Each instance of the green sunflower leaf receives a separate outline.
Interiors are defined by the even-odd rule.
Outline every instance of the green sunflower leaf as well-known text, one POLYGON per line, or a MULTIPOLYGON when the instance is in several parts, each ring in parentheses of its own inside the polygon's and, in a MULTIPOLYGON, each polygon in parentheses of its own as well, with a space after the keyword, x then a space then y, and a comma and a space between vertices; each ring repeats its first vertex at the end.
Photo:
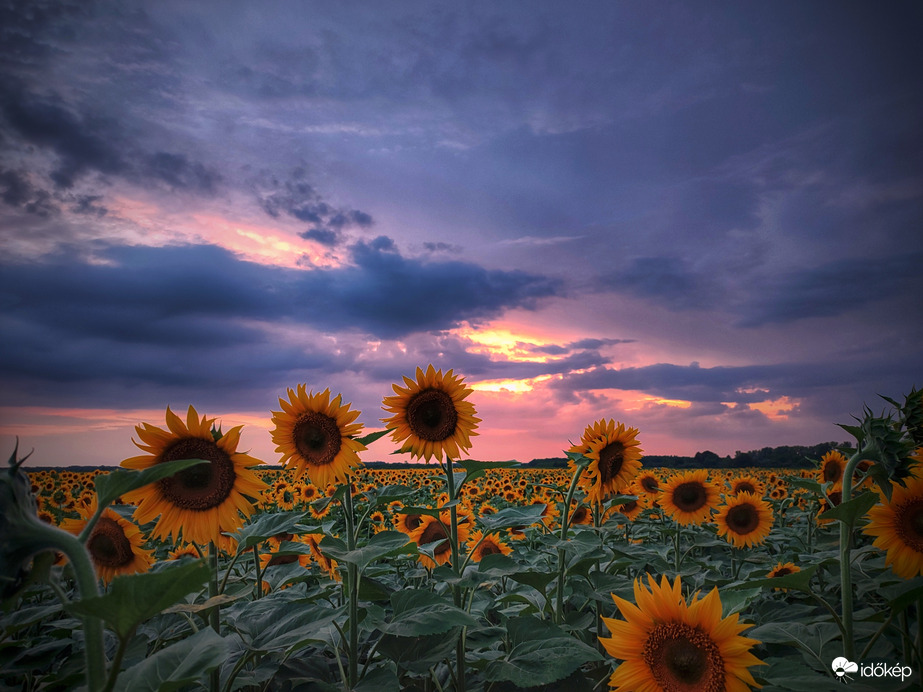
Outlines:
POLYGON ((819 518, 825 520, 838 520, 844 522, 849 526, 852 527, 860 517, 864 516, 879 500, 878 494, 873 492, 865 492, 824 512, 819 518))
POLYGON ((359 438, 355 438, 357 442, 365 446, 367 446, 373 442, 387 435, 390 431, 386 429, 369 433, 359 438))
POLYGON ((197 560, 177 566, 140 574, 119 576, 112 581, 109 592, 104 595, 73 602, 67 605, 66 609, 75 615, 101 618, 121 638, 127 638, 139 624, 182 600, 187 595, 202 588, 209 578, 211 569, 203 561, 197 560))
POLYGON ((261 514, 254 520, 240 528, 234 536, 238 542, 237 554, 241 553, 263 542, 269 538, 281 534, 299 534, 312 532, 312 527, 299 524, 305 517, 304 512, 297 511, 293 512, 266 513, 261 514))
POLYGON ((342 544, 337 544, 325 538, 320 543, 321 551, 327 556, 336 560, 341 563, 355 564, 361 572, 372 562, 387 556, 393 556, 399 554, 412 554, 417 552, 416 545, 410 541, 406 534, 395 531, 383 531, 372 536, 367 544, 353 550, 343 549, 342 544))
POLYGON ((510 507, 480 518, 479 521, 486 531, 494 531, 516 527, 527 527, 542 520, 542 515, 546 508, 542 505, 530 505, 519 507, 510 507))
POLYGON ((446 597, 429 591, 412 589, 405 589, 394 593, 391 597, 393 616, 391 621, 380 626, 382 633, 403 637, 415 637, 442 633, 458 626, 477 626, 477 620, 463 610, 453 605, 446 597))
POLYGON ((811 593, 810 581, 819 568, 821 564, 816 564, 802 570, 779 577, 754 579, 726 586, 725 589, 749 589, 757 587, 769 587, 791 589, 807 593, 811 593))
POLYGON ((550 684, 568 677, 577 669, 586 663, 603 660, 601 654, 595 649, 572 637, 558 637, 550 639, 545 638, 525 641, 515 646, 504 659, 489 662, 484 669, 483 678, 489 682, 510 682, 519 687, 530 687, 550 684))
POLYGON ((210 628, 203 628, 198 632, 167 647, 144 659, 139 663, 122 672, 116 681, 115 690, 127 692, 170 692, 197 682, 204 684, 209 672, 221 665, 227 657, 229 648, 227 641, 210 628))

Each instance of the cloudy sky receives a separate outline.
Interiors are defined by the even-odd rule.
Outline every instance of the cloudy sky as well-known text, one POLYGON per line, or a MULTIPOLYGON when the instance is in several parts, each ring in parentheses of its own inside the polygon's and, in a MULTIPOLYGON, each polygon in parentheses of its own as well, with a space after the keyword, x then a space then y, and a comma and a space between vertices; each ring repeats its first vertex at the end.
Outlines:
MULTIPOLYGON (((7 456, 17 435, 35 464, 113 464, 132 454, 133 426, 142 421, 163 425, 166 406, 183 412, 189 404, 229 425, 245 423, 242 446, 269 462, 278 460, 269 439, 270 415, 289 386, 343 393, 369 429, 379 429, 389 385, 428 363, 464 375, 482 423, 470 456, 494 460, 558 456, 593 420, 610 417, 640 429, 642 448, 652 455, 734 451, 848 438, 836 425, 923 385, 923 127, 921 5, 917 2, 264 2, 14 2, 0 4, 0 439, 7 456)), ((383 439, 365 457, 386 458, 392 447, 383 439)))

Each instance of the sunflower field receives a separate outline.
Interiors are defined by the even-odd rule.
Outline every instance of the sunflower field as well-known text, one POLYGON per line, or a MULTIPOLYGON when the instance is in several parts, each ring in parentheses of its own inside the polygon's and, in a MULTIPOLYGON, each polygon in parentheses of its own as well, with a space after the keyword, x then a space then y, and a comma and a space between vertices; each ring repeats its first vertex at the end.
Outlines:
POLYGON ((568 468, 544 470, 468 459, 480 421, 462 377, 428 366, 393 386, 394 394, 383 398, 383 430, 367 433, 343 397, 298 386, 279 399, 272 435, 281 466, 240 453, 241 426, 224 431, 190 405, 184 417, 167 408, 164 424, 138 423, 135 442, 141 453, 110 471, 29 471, 17 449, 0 475, 0 692, 8 690, 423 691, 593 690, 699 692, 766 690, 920 690, 923 665, 923 392, 915 390, 879 416, 866 407, 855 425, 841 425, 856 441, 815 460, 814 469, 702 469, 675 471, 643 467, 642 432, 612 419, 595 420, 567 450, 568 468), (369 443, 388 434, 397 450, 427 463, 408 468, 367 468, 360 458, 369 443))

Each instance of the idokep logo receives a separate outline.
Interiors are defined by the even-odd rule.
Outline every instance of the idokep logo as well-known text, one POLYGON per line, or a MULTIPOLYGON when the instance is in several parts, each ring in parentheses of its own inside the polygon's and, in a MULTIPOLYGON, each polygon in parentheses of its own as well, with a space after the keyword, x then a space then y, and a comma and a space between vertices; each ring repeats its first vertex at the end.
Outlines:
POLYGON ((838 680, 844 683, 854 678, 857 674, 863 678, 881 678, 904 681, 914 673, 910 666, 898 664, 894 665, 883 662, 874 662, 858 664, 850 661, 844 657, 839 657, 833 660, 831 667, 838 680))

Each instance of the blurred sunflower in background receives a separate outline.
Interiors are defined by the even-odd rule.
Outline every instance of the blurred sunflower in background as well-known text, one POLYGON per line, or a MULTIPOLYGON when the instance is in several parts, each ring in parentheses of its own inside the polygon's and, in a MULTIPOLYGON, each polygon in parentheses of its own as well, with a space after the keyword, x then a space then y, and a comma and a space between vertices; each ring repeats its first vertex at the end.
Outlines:
POLYGON ((400 451, 428 461, 434 458, 441 461, 444 455, 456 459, 471 448, 470 437, 476 435, 475 429, 480 421, 472 404, 465 400, 474 390, 463 386, 463 378, 454 375, 451 369, 444 373, 430 364, 425 372, 418 366, 415 380, 404 376, 404 387, 397 384, 392 385, 395 395, 384 398, 382 409, 394 415, 381 421, 392 434, 393 441, 402 445, 400 451))
POLYGON ((750 625, 739 622, 739 613, 722 619, 722 607, 717 587, 700 600, 696 592, 688 606, 684 599, 679 577, 670 585, 665 575, 659 584, 648 574, 649 587, 645 588, 640 578, 634 581, 635 604, 612 594, 624 620, 602 618, 612 637, 599 639, 609 654, 622 661, 610 678, 609 684, 612 689, 625 692, 746 692, 750 686, 759 687, 747 668, 763 664, 750 650, 758 641, 740 635, 750 625))
POLYGON ((700 524, 710 519, 711 512, 717 504, 718 498, 718 490, 708 479, 708 470, 701 469, 673 474, 662 486, 662 493, 660 499, 661 506, 672 519, 681 525, 700 524))
MULTIPOLYGON (((103 512, 86 541, 86 548, 90 555, 98 576, 107 585, 117 576, 147 572, 155 560, 152 550, 143 549, 144 539, 140 528, 111 509, 107 508, 103 512)), ((90 505, 78 507, 79 518, 63 520, 61 529, 78 536, 98 509, 95 495, 90 505)))
POLYGON ((749 474, 731 478, 729 481, 732 496, 742 492, 750 493, 757 497, 762 497, 765 493, 765 484, 754 476, 749 474))
POLYGON ((718 528, 717 533, 737 548, 750 547, 762 543, 769 534, 774 520, 771 506, 764 500, 748 492, 740 492, 736 495, 726 498, 725 504, 719 507, 715 520, 718 528))
POLYGON ((124 502, 138 504, 133 516, 140 525, 158 519, 151 535, 159 538, 203 544, 211 541, 224 545, 222 533, 234 533, 254 511, 254 501, 267 487, 249 467, 263 462, 237 450, 242 426, 237 426, 220 435, 212 432, 214 420, 199 415, 190 405, 185 422, 167 407, 166 414, 167 431, 144 422, 135 428, 141 441, 134 444, 147 453, 121 461, 123 467, 142 470, 160 463, 183 459, 203 459, 210 463, 190 467, 174 475, 125 494, 124 502))
MULTIPOLYGON (((571 447, 568 452, 581 454, 591 460, 584 475, 580 478, 580 486, 586 493, 590 502, 595 503, 603 501, 611 495, 622 493, 641 471, 641 454, 640 443, 637 439, 638 432, 637 428, 626 428, 624 424, 611 419, 597 421, 586 427, 580 443, 571 447)), ((572 460, 568 465, 572 474, 575 469, 575 464, 572 460)))
POLYGON ((272 413, 272 420, 275 426, 271 433, 273 443, 277 444, 276 451, 282 454, 281 461, 287 469, 294 469, 296 480, 306 473, 313 484, 322 489, 329 484, 345 483, 355 468, 360 465, 359 452, 367 448, 353 437, 361 432, 363 425, 355 422, 361 412, 350 410, 350 404, 343 404, 340 395, 331 400, 329 388, 318 394, 306 392, 306 385, 299 384, 297 390, 287 389, 288 399, 278 398, 282 411, 272 413))
POLYGON ((923 574, 923 477, 911 477, 906 479, 906 487, 893 483, 890 501, 879 489, 880 502, 868 511, 869 524, 863 528, 863 532, 875 538, 873 545, 886 552, 886 562, 897 575, 905 579, 910 579, 923 574))

